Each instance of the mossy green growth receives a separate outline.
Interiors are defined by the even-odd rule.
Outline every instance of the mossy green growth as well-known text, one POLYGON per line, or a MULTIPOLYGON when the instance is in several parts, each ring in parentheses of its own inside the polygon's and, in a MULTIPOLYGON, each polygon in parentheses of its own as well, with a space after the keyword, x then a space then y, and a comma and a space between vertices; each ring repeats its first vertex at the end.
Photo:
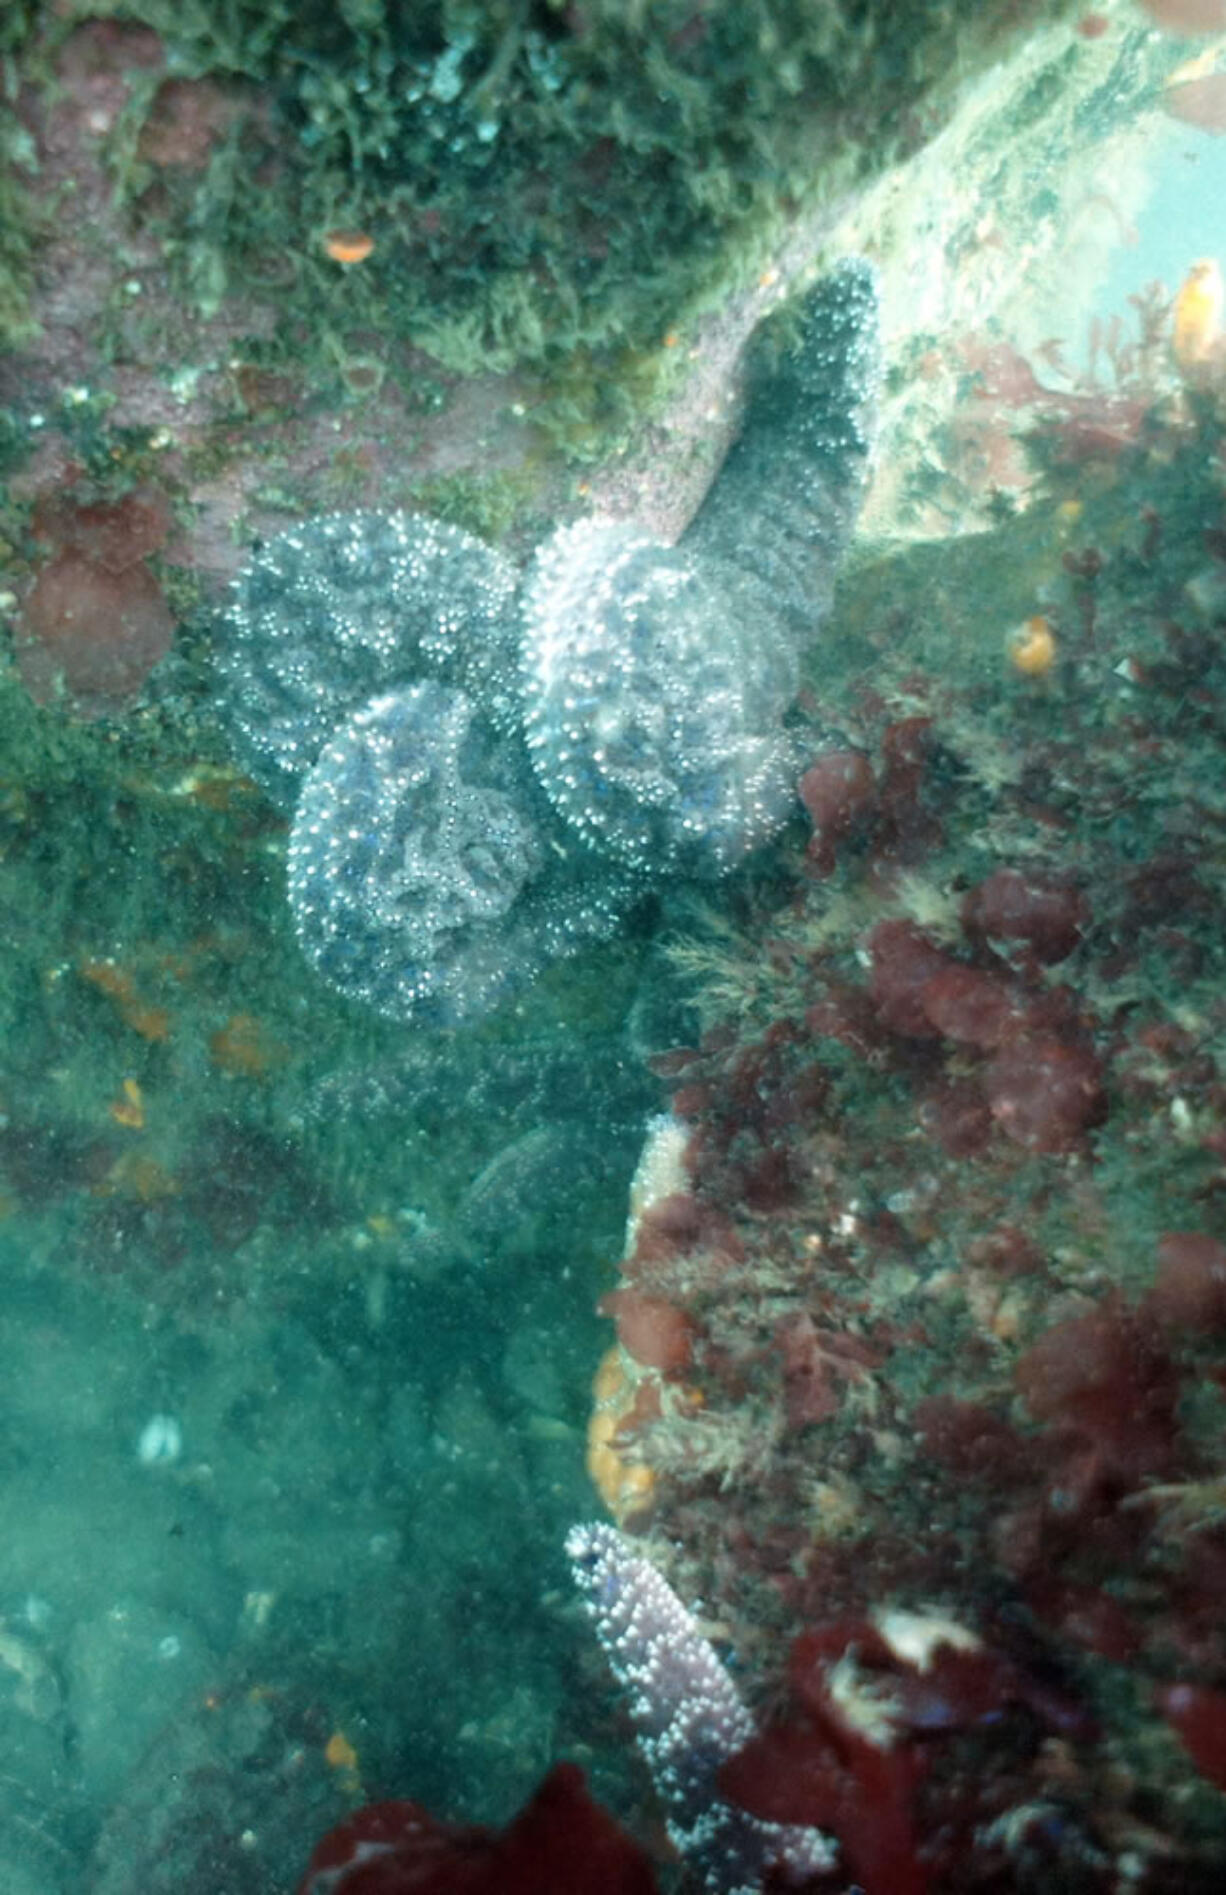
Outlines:
MULTIPOLYGON (((157 93, 137 95, 112 152, 118 181, 138 216, 159 221, 184 294, 205 312, 265 277, 301 363, 316 336, 363 330, 424 348, 456 373, 517 368, 564 376, 556 431, 569 441, 616 432, 618 403, 609 393, 629 374, 636 403, 656 382, 643 368, 661 354, 665 334, 760 261, 777 220, 890 163, 920 107, 930 127, 952 106, 954 79, 984 64, 1018 20, 1007 2, 930 8, 914 0, 815 8, 806 0, 636 0, 592 0, 576 9, 554 0, 409 0, 304 0, 124 0, 115 12, 153 27, 166 44, 170 73, 233 91, 240 109, 201 170, 154 164, 139 134, 157 93), (325 238, 332 230, 360 230, 374 241, 370 257, 350 269, 329 255, 325 238)), ((1066 10, 1065 0, 1052 0, 1034 16, 1066 10)))
POLYGON ((509 472, 482 477, 462 472, 449 475, 432 476, 412 483, 405 494, 405 503, 412 509, 460 527, 493 544, 502 541, 520 517, 531 496, 531 482, 525 474, 509 472))
POLYGON ((16 90, 14 57, 29 36, 34 13, 33 0, 12 0, 0 18, 0 348, 12 347, 29 338, 34 326, 29 306, 33 233, 26 209, 27 194, 22 181, 38 167, 34 141, 9 104, 16 90))

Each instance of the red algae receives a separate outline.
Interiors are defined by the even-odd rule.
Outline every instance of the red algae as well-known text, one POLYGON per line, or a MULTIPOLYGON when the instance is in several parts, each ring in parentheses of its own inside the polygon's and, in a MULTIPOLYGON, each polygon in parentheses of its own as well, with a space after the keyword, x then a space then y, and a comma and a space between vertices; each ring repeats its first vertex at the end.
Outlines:
POLYGON ((883 1612, 874 1619, 849 1617, 824 1623, 793 1641, 788 1662, 786 1701, 754 1739, 720 1771, 723 1793, 764 1820, 813 1824, 837 1834, 851 1872, 864 1888, 918 1895, 947 1886, 944 1873, 956 1859, 951 1848, 966 1849, 965 1810, 950 1804, 943 1837, 936 1846, 924 1841, 921 1815, 931 1773, 941 1762, 942 1741, 956 1733, 999 1725, 1013 1706, 1022 1707, 1049 1730, 1086 1736, 1091 1726, 1076 1703, 1027 1671, 968 1627, 934 1613, 883 1612))
POLYGON ((1179 1737, 1199 1771, 1221 1790, 1226 1790, 1226 1692, 1194 1684, 1181 1683, 1165 1686, 1156 1695, 1158 1706, 1179 1737))
POLYGON ((1079 1150, 1086 1132, 1102 1124, 1108 1112, 1100 1064, 1092 1050, 1046 1034, 1023 1033, 1000 1048, 984 1072, 988 1103, 993 1118, 1010 1139, 1032 1151, 1056 1154, 1079 1150))
POLYGON ((944 1079, 929 1089, 919 1102, 919 1122, 950 1158, 967 1158, 983 1150, 991 1138, 993 1127, 992 1114, 981 1084, 976 1079, 944 1079))
POLYGON ((836 1330, 821 1331, 807 1313, 797 1313, 783 1320, 776 1329, 775 1342, 782 1363, 786 1425, 792 1430, 826 1420, 840 1409, 845 1384, 862 1379, 867 1370, 879 1365, 883 1353, 862 1338, 836 1330))
POLYGON ((1169 1469, 1177 1443, 1176 1405, 1180 1381, 1171 1357, 1149 1325, 1117 1297, 1046 1331, 1017 1362, 1014 1379, 1031 1413, 1038 1419, 1060 1424, 1099 1449, 1114 1473, 1134 1486, 1143 1475, 1156 1475, 1169 1469))
POLYGON ((640 1221, 632 1262, 648 1265, 687 1256, 695 1251, 735 1259, 743 1255, 741 1243, 732 1224, 717 1210, 684 1193, 675 1193, 653 1204, 640 1221))
POLYGON ((1023 1001, 1013 985, 999 976, 984 970, 959 965, 940 968, 923 986, 920 1003, 929 1021, 944 1037, 986 1049, 997 1047, 1014 1031, 1023 1015, 1023 1001))
POLYGON ((1028 1445, 1010 1425, 983 1405, 934 1395, 918 1403, 911 1419, 929 1455, 955 1474, 1004 1484, 1016 1479, 1025 1471, 1031 1454, 1028 1445))
POLYGON ((941 840, 941 826, 938 816, 928 805, 925 794, 932 757, 933 718, 921 715, 903 719, 888 725, 881 735, 882 766, 878 796, 880 819, 876 829, 878 854, 896 864, 919 860, 941 840))
POLYGON ((302 1895, 479 1895, 656 1895, 657 1884, 647 1855, 588 1794, 582 1773, 575 1764, 557 1764, 504 1830, 440 1820, 418 1803, 392 1799, 356 1810, 317 1844, 297 1891, 302 1895))
POLYGON ((16 655, 19 674, 34 700, 45 705, 61 702, 85 717, 99 717, 123 709, 142 688, 153 668, 169 652, 176 624, 157 581, 140 562, 115 571, 76 550, 59 553, 40 573, 25 603, 16 655))
POLYGON ((144 562, 166 542, 173 521, 168 501, 159 490, 146 484, 113 501, 88 501, 63 488, 44 493, 35 504, 31 524, 35 537, 57 549, 37 575, 23 607, 16 648, 18 671, 35 702, 61 705, 86 719, 120 712, 137 696, 154 667, 170 649, 175 625, 160 585, 144 562))
POLYGON ((1135 1658, 1143 1648, 1143 1635, 1137 1620, 1103 1589, 1067 1581, 1058 1581, 1041 1575, 1030 1580, 1026 1587, 1027 1603, 1036 1616, 1078 1646, 1116 1664, 1123 1664, 1135 1658))
POLYGON ((41 496, 33 509, 31 528, 37 539, 48 541, 61 552, 73 552, 98 563, 110 574, 126 572, 163 547, 173 521, 166 497, 153 487, 141 486, 115 502, 82 504, 60 489, 41 496))
POLYGON ((1154 1286, 1147 1300, 1149 1308, 1159 1323, 1173 1329, 1226 1335, 1226 1245, 1196 1231, 1163 1234, 1158 1243, 1158 1270, 1154 1286))
POLYGON ((202 171, 219 139, 236 117, 241 107, 211 80, 174 78, 163 81, 156 92, 138 139, 138 155, 147 162, 160 167, 172 167, 191 172, 202 171))
POLYGON ((900 919, 882 921, 874 927, 867 942, 871 965, 870 989, 881 1022, 894 1032, 914 1037, 935 1037, 939 1031, 931 1019, 925 1001, 930 983, 951 964, 940 948, 911 921, 900 919))
POLYGON ((926 1895, 932 1884, 930 1871, 920 1858, 913 1809, 916 1787, 925 1767, 923 1757, 909 1745, 880 1744, 866 1738, 826 1698, 821 1719, 799 1711, 773 1722, 719 1773, 723 1794, 765 1821, 806 1823, 837 1834, 850 1869, 867 1889, 889 1890, 892 1895, 926 1895))
POLYGON ((808 847, 808 855, 819 873, 830 873, 835 865, 837 844, 852 833, 874 807, 877 787, 871 764, 864 752, 852 749, 829 751, 817 759, 799 780, 798 793, 813 823, 814 833, 808 847))
POLYGON ((1056 877, 1022 873, 1013 869, 1000 869, 970 892, 963 905, 963 921, 969 935, 1013 947, 1026 959, 1045 967, 1061 962, 1071 954, 1080 942, 1089 918, 1088 906, 1077 887, 1056 877))
POLYGON ((619 1289, 605 1295, 598 1304, 598 1312, 615 1318, 619 1342, 640 1365, 655 1369, 667 1377, 681 1374, 690 1366, 696 1325, 690 1316, 664 1299, 634 1289, 619 1289))

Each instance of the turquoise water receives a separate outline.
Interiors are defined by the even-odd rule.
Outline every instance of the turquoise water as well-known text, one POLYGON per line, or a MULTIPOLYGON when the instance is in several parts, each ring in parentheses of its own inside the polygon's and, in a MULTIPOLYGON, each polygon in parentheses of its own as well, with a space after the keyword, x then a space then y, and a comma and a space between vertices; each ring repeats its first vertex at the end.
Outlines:
MULTIPOLYGON (((597 1032, 562 1043, 464 1049, 437 1038, 403 1058, 393 1039, 310 1005, 284 926, 244 931, 222 956, 179 933, 207 922, 195 899, 166 908, 160 926, 130 889, 117 897, 159 963, 182 947, 211 961, 210 972, 141 975, 148 1005, 171 1002, 163 1038, 135 1032, 80 972, 95 951, 136 937, 108 928, 105 913, 33 923, 40 877, 86 851, 104 883, 132 873, 132 852, 85 812, 70 779, 54 815, 10 849, 5 880, 15 921, 24 912, 23 985, 13 984, 5 1097, 4 1329, 12 1372, 3 1401, 7 1532, 1 1561, 6 1890, 50 1890, 90 1853, 100 1888, 129 1887, 133 1860, 155 1860, 164 1887, 222 1888, 223 1849, 188 1874, 189 1845, 159 1840, 210 1767, 228 1773, 213 1819, 231 1837, 257 1829, 261 1886, 289 1886, 303 1859, 302 1834, 337 1816, 355 1789, 322 1762, 335 1730, 355 1746, 362 1782, 413 1782, 423 1800, 493 1820, 511 1813, 566 1741, 572 1644, 560 1606, 562 1533, 590 1504, 581 1455, 589 1382, 602 1334, 592 1308, 619 1240, 646 1085, 597 1032), (250 1009, 297 1046, 266 1074, 226 1073, 206 1051, 215 1024, 250 1009), (112 1116, 138 1086, 140 1126, 112 1116)), ((173 809, 145 831, 154 848, 181 853, 186 838, 173 809)))

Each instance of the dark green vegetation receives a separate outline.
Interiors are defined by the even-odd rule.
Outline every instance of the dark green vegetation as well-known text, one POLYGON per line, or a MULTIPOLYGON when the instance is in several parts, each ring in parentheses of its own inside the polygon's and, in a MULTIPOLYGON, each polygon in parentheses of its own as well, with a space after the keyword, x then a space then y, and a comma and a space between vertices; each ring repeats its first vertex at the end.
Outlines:
POLYGON ((15 56, 29 32, 33 11, 32 0, 15 0, 0 15, 0 155, 0 347, 22 339, 29 331, 28 300, 30 284, 31 236, 23 210, 23 180, 29 176, 35 162, 33 146, 26 131, 10 106, 15 86, 15 56))
POLYGON ((805 0, 581 4, 388 4, 383 0, 297 6, 286 0, 133 0, 113 13, 154 29, 166 49, 166 70, 150 65, 111 144, 114 175, 135 216, 163 231, 168 261, 186 301, 207 315, 236 287, 268 286, 283 314, 272 356, 304 367, 351 353, 362 331, 420 346, 455 371, 523 368, 550 380, 547 426, 574 452, 593 452, 617 436, 669 364, 663 338, 689 311, 761 266, 780 227, 801 208, 835 204, 933 133, 953 104, 952 73, 964 80, 1019 23, 1013 5, 930 8, 913 0, 814 7, 805 0), (375 249, 350 271, 327 255, 328 232, 366 232, 375 249))

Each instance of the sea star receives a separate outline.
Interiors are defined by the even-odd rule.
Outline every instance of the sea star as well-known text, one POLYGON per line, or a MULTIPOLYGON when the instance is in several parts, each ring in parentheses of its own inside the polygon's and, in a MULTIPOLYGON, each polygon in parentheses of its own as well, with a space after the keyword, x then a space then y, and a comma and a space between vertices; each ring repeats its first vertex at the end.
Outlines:
POLYGON ((224 696, 255 775, 282 801, 296 800, 288 888, 300 944, 322 974, 343 992, 397 1018, 452 1024, 480 1016, 558 957, 611 932, 637 894, 668 875, 722 875, 780 826, 794 806, 804 740, 791 719, 803 649, 820 623, 865 482, 877 370, 876 290, 869 266, 850 260, 800 298, 794 332, 752 375, 741 432, 696 518, 675 548, 659 545, 630 528, 589 521, 561 529, 541 547, 521 597, 514 568, 473 536, 418 516, 351 513, 300 524, 259 551, 238 579, 217 652, 224 696))

